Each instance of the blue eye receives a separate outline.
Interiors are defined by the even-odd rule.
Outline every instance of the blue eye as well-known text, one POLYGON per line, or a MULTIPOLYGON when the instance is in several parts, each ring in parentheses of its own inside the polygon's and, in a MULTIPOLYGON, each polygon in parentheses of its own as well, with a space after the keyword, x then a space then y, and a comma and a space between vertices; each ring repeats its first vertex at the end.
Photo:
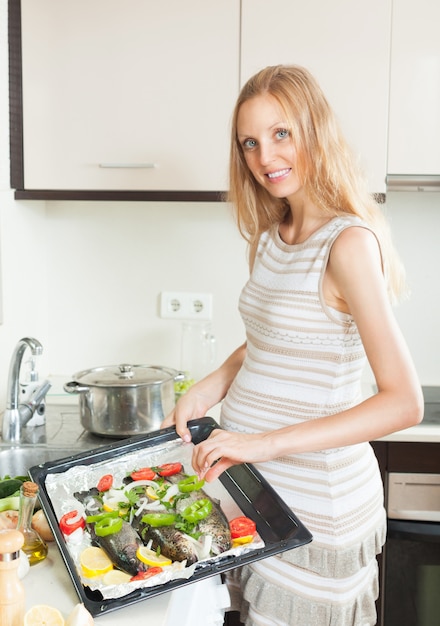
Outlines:
POLYGON ((249 150, 255 148, 256 144, 256 141, 252 139, 246 139, 243 143, 243 145, 244 149, 249 150))
POLYGON ((285 129, 279 129, 276 133, 277 138, 282 139, 284 139, 290 136, 290 134, 289 130, 285 129))

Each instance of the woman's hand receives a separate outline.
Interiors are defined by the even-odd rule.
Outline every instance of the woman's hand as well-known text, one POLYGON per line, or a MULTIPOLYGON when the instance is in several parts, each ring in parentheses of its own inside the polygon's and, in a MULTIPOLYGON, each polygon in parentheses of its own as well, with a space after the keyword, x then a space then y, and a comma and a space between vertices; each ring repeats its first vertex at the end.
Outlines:
POLYGON ((192 459, 192 466, 199 476, 209 482, 217 478, 224 471, 230 467, 245 462, 252 463, 266 461, 273 457, 267 452, 272 448, 268 445, 266 434, 247 434, 231 432, 216 428, 207 439, 195 446, 192 459))
POLYGON ((191 435, 186 423, 193 419, 197 419, 205 416, 207 411, 213 406, 209 398, 201 391, 197 390, 201 387, 197 384, 192 387, 180 398, 172 411, 165 419, 160 427, 164 428, 175 425, 177 434, 181 437, 183 441, 187 442, 191 441, 191 435))

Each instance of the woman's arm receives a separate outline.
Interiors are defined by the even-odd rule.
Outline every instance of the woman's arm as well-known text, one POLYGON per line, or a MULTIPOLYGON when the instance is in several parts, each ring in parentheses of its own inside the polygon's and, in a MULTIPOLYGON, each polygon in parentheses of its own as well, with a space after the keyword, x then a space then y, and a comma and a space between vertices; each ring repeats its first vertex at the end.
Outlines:
POLYGON ((216 370, 195 384, 180 398, 172 412, 168 415, 162 424, 162 427, 175 425, 177 434, 185 441, 191 441, 191 435, 186 423, 190 420, 199 418, 205 416, 208 410, 223 399, 242 364, 246 353, 246 342, 230 355, 226 361, 216 370))
POLYGON ((233 464, 243 462, 262 462, 285 455, 339 447, 372 440, 419 423, 423 416, 423 397, 417 375, 407 347, 396 321, 387 295, 381 264, 381 256, 376 238, 369 230, 362 228, 349 228, 339 236, 333 246, 326 275, 327 289, 338 308, 349 311, 357 324, 369 362, 377 383, 378 393, 353 407, 340 413, 256 435, 249 435, 215 432, 204 442, 196 446, 193 462, 194 469, 211 480, 233 464))

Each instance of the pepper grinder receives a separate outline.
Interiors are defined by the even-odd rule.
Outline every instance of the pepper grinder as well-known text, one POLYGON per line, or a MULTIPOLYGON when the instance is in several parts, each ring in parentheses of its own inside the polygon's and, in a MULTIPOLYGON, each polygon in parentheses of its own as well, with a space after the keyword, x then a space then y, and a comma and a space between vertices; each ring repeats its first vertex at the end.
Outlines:
POLYGON ((18 573, 20 554, 20 550, 24 541, 23 535, 17 530, 2 530, 0 533, 0 624, 11 626, 23 626, 25 607, 25 596, 23 584, 19 578, 18 573))
POLYGON ((35 504, 38 494, 39 489, 37 484, 30 481, 25 481, 20 488, 20 495, 19 512, 17 528, 22 534, 24 539, 23 551, 27 556, 31 566, 45 559, 48 553, 48 547, 37 531, 32 528, 32 518, 35 504))

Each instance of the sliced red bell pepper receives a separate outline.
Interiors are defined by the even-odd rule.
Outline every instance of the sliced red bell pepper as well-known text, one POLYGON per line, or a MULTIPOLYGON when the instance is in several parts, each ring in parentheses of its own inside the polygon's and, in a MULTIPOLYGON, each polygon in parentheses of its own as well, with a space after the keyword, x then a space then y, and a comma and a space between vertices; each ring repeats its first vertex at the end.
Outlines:
POLYGON ((60 520, 59 525, 61 532, 65 535, 69 535, 79 528, 85 528, 85 521, 83 517, 79 514, 77 510, 72 510, 62 516, 60 520))
POLYGON ((162 572, 163 571, 162 567, 156 566, 152 566, 154 567, 150 567, 145 571, 141 571, 136 574, 136 575, 131 577, 130 581, 143 580, 145 580, 149 578, 162 572))

